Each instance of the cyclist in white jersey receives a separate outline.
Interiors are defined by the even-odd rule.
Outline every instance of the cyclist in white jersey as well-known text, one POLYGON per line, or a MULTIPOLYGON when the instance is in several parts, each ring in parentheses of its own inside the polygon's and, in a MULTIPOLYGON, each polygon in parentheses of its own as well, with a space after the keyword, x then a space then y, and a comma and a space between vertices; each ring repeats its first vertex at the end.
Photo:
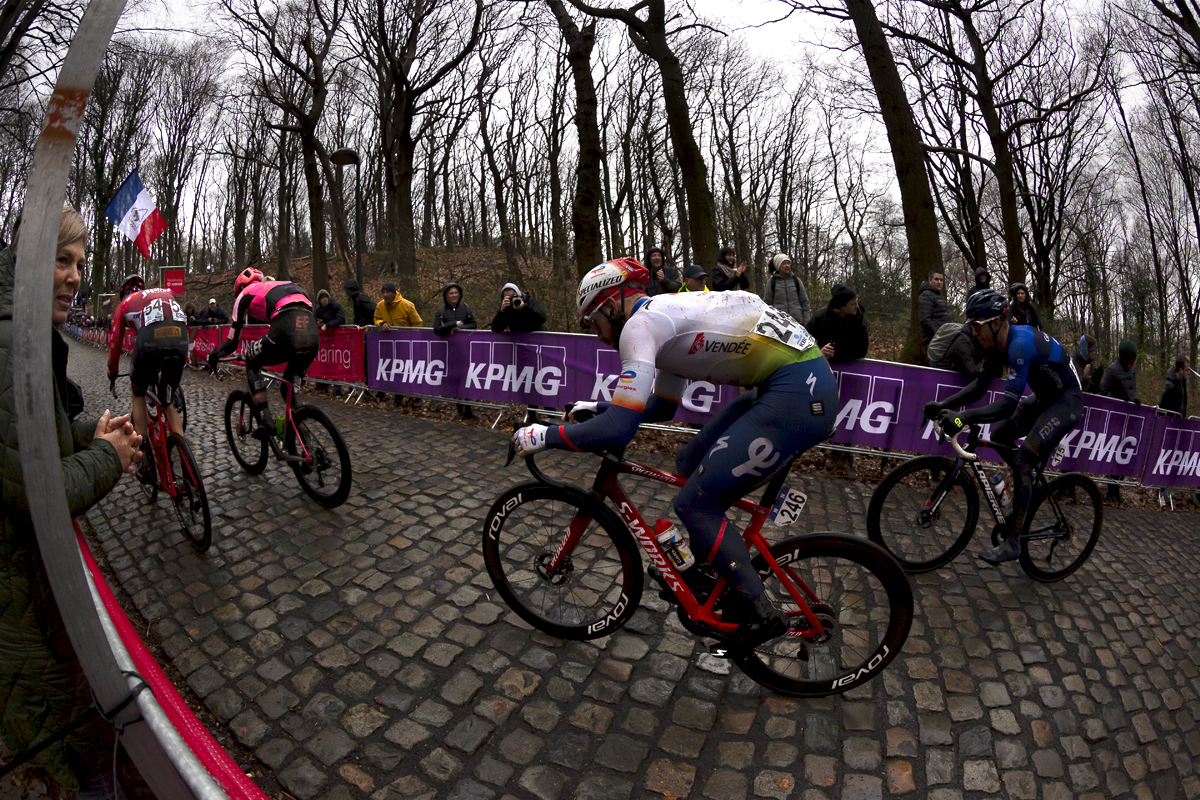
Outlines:
POLYGON ((740 621, 738 646, 749 648, 787 631, 786 617, 768 600, 740 533, 725 515, 734 502, 762 484, 792 459, 832 434, 839 405, 835 378, 812 337, 794 319, 773 309, 757 296, 746 292, 704 292, 647 297, 644 290, 649 274, 635 259, 625 258, 604 263, 589 272, 580 283, 577 304, 580 322, 621 353, 621 371, 610 403, 576 404, 601 413, 581 424, 523 427, 513 437, 519 451, 527 454, 550 448, 596 451, 629 443, 640 423, 671 420, 678 406, 688 379, 735 385, 748 389, 721 410, 677 455, 677 470, 688 479, 674 501, 674 509, 690 533, 695 552, 729 582, 738 600, 730 610, 740 621))

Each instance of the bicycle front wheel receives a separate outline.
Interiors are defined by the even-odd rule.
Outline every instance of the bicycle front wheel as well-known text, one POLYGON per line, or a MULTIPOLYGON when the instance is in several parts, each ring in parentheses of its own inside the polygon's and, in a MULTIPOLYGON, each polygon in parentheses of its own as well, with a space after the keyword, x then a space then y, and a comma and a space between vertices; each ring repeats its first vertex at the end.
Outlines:
POLYGON ((559 638, 575 640, 592 639, 610 634, 631 618, 639 603, 643 588, 643 575, 637 546, 625 525, 602 505, 578 490, 527 482, 508 491, 496 500, 484 521, 483 550, 486 568, 496 589, 515 613, 534 627, 559 638), (553 575, 547 568, 571 531, 580 534, 576 545, 563 555, 553 575))
POLYGON ((253 411, 254 405, 251 397, 246 391, 234 391, 228 397, 225 410, 225 424, 228 443, 236 461, 248 474, 255 475, 259 474, 265 469, 268 456, 266 441, 254 436, 256 424, 253 411))
POLYGON ((814 628, 788 590, 760 553, 753 562, 774 602, 791 620, 791 629, 782 636, 758 646, 752 653, 733 654, 734 661, 750 678, 780 694, 813 697, 844 692, 874 678, 896 657, 907 637, 913 618, 913 596, 908 577, 898 563, 882 548, 860 537, 836 533, 820 533, 786 540, 771 547, 770 552, 824 629, 820 636, 804 636, 814 628))
POLYGON ((212 532, 210 511, 199 468, 187 442, 180 434, 171 433, 167 442, 168 466, 173 485, 172 498, 175 513, 185 535, 200 553, 207 551, 212 541, 212 532))
POLYGON ((304 457, 305 461, 291 461, 291 466, 303 490, 321 505, 331 509, 340 505, 348 498, 352 483, 351 461, 347 445, 331 419, 321 410, 315 407, 305 406, 293 411, 293 422, 301 437, 297 440, 295 431, 289 429, 285 437, 285 449, 291 455, 304 457))
POLYGON ((979 511, 979 500, 976 488, 964 469, 942 492, 938 491, 944 479, 955 467, 956 461, 941 456, 930 455, 914 458, 897 466, 882 481, 872 496, 867 515, 867 531, 870 539, 890 552, 906 571, 916 573, 934 570, 952 561, 967 545, 976 527, 979 511))
POLYGON ((1102 524, 1103 506, 1099 489, 1091 479, 1079 473, 1067 473, 1049 482, 1045 493, 1036 493, 1028 516, 1029 522, 1021 541, 1020 563, 1028 575, 1038 581, 1053 582, 1067 577, 1084 563, 1096 545, 1102 524))

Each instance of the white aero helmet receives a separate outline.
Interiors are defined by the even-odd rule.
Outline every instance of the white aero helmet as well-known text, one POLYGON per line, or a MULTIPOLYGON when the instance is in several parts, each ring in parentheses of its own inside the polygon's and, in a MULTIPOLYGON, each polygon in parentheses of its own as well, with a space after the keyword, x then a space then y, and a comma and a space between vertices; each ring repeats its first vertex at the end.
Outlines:
POLYGON ((600 303, 621 291, 621 286, 628 285, 639 291, 644 291, 649 279, 649 271, 633 258, 627 257, 609 261, 590 270, 582 279, 577 293, 577 311, 581 325, 600 303))

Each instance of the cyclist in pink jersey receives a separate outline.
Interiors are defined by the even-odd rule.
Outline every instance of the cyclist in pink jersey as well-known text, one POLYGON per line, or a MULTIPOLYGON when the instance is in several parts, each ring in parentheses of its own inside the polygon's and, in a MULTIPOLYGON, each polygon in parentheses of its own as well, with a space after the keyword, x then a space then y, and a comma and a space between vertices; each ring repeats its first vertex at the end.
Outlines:
POLYGON ((234 352, 238 345, 244 324, 269 324, 270 328, 264 336, 246 345, 243 355, 246 364, 249 387, 256 403, 266 419, 266 382, 260 370, 267 365, 286 363, 280 388, 285 402, 289 400, 289 386, 297 377, 302 377, 317 355, 319 338, 311 301, 304 289, 296 284, 284 281, 264 281, 262 271, 248 267, 235 278, 236 297, 233 307, 233 324, 227 339, 208 356, 209 365, 215 370, 218 360, 234 352))

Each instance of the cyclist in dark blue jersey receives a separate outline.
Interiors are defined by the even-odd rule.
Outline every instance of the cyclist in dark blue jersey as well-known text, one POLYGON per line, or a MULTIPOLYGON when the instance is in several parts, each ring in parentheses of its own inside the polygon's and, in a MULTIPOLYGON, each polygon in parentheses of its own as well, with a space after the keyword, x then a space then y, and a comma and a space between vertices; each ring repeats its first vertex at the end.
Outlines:
POLYGON ((1026 437, 1014 455, 1007 451, 1000 451, 1013 473, 1013 512, 1008 518, 1009 528, 1001 545, 978 554, 988 563, 997 564, 1019 557, 1019 536, 1032 495, 1032 477, 1035 466, 1049 458, 1062 438, 1079 423, 1083 414, 1083 393, 1068 351, 1052 337, 1031 327, 1010 325, 1006 299, 996 291, 988 290, 971 296, 965 311, 972 334, 989 355, 983 372, 962 390, 943 401, 925 404, 925 418, 936 419, 947 435, 956 435, 965 425, 999 422, 992 432, 992 441, 1011 447, 1022 434, 1026 437), (1005 393, 999 400, 979 408, 954 411, 983 397, 992 383, 1006 369, 1005 393), (1027 385, 1033 394, 1021 399, 1027 385))

